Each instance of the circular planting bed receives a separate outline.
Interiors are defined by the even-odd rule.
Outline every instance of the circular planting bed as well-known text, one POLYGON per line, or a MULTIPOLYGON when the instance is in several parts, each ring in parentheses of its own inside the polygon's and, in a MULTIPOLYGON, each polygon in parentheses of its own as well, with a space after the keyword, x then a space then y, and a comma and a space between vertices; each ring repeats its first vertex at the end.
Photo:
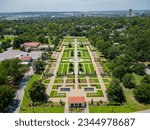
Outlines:
POLYGON ((45 85, 48 85, 50 81, 50 79, 45 79, 45 81, 44 79, 42 83, 45 85))

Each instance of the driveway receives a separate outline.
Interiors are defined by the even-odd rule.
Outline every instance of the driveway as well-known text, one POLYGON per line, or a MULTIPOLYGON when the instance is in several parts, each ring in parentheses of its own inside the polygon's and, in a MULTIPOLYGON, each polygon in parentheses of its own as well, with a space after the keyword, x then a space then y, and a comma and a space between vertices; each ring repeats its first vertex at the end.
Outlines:
POLYGON ((27 84, 29 80, 31 75, 33 75, 34 71, 33 72, 33 67, 30 67, 30 71, 26 73, 22 80, 20 81, 19 88, 16 93, 16 96, 13 101, 12 104, 11 104, 6 112, 9 113, 19 113, 20 106, 21 106, 24 94, 26 88, 26 84, 27 84))

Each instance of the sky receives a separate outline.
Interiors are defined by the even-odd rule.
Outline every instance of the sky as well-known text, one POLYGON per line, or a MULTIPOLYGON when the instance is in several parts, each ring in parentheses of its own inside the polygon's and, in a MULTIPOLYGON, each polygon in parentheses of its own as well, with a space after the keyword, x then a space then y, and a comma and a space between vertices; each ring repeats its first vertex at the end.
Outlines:
POLYGON ((33 11, 31 12, 38 11, 98 11, 115 10, 127 10, 131 8, 135 10, 139 10, 150 9, 150 0, 0 0, 0 12, 28 12, 33 11))

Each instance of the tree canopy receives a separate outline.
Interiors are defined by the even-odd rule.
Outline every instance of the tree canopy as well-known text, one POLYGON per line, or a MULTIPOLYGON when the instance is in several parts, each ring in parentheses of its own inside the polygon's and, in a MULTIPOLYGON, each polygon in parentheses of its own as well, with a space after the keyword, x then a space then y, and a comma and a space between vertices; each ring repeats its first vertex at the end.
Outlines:
POLYGON ((135 87, 134 93, 135 97, 140 103, 149 104, 150 104, 150 84, 147 84, 143 83, 135 87))
POLYGON ((1 99, 0 104, 0 112, 4 112, 6 109, 10 104, 13 100, 14 99, 16 90, 8 86, 0 86, 0 101, 1 99))
POLYGON ((109 101, 113 103, 114 102, 118 103, 122 103, 125 102, 125 98, 122 87, 119 80, 115 79, 114 78, 111 82, 109 87, 107 91, 107 96, 109 101))
POLYGON ((43 85, 41 81, 38 81, 34 82, 30 90, 29 91, 30 96, 32 101, 35 102, 45 102, 47 98, 46 92, 46 88, 45 85, 43 85))

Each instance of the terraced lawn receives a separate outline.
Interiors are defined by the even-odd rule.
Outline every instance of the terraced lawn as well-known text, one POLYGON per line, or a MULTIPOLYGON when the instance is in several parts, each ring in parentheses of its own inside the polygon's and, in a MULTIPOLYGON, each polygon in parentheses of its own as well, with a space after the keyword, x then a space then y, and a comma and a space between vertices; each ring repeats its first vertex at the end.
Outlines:
POLYGON ((95 73, 95 70, 92 63, 84 63, 85 70, 87 74, 91 73, 95 73))
POLYGON ((82 43, 83 42, 87 42, 87 38, 81 37, 76 39, 78 40, 78 42, 82 43))
POLYGON ((96 87, 97 89, 101 89, 101 88, 100 84, 95 84, 93 85, 92 83, 91 87, 96 87))
POLYGON ((63 83, 63 79, 60 79, 56 78, 54 82, 56 84, 63 83))
POLYGON ((78 55, 80 59, 90 59, 90 55, 88 51, 86 50, 88 49, 83 49, 81 50, 80 48, 78 53, 80 53, 78 55))
POLYGON ((62 87, 62 85, 53 85, 53 88, 51 89, 59 89, 57 88, 62 87))
POLYGON ((60 106, 54 107, 56 106, 52 107, 38 107, 28 108, 21 111, 21 113, 64 113, 64 106, 60 106))
POLYGON ((59 74, 66 75, 68 73, 68 69, 69 65, 68 63, 61 63, 59 66, 57 74, 58 73, 59 74))
POLYGON ((103 97, 104 96, 102 90, 97 90, 97 93, 87 93, 87 97, 103 97))
POLYGON ((91 83, 99 83, 99 81, 96 77, 96 79, 94 78, 90 78, 89 81, 91 83))
POLYGON ((62 98, 66 97, 66 94, 64 93, 57 93, 57 91, 52 90, 50 96, 52 98, 62 98))
POLYGON ((62 58, 70 58, 71 56, 71 51, 64 51, 62 58))
POLYGON ((42 83, 46 85, 48 85, 50 81, 50 79, 45 79, 45 81, 44 79, 42 83))
POLYGON ((67 36, 66 38, 65 36, 64 42, 74 42, 74 38, 73 38, 69 36, 67 36))

